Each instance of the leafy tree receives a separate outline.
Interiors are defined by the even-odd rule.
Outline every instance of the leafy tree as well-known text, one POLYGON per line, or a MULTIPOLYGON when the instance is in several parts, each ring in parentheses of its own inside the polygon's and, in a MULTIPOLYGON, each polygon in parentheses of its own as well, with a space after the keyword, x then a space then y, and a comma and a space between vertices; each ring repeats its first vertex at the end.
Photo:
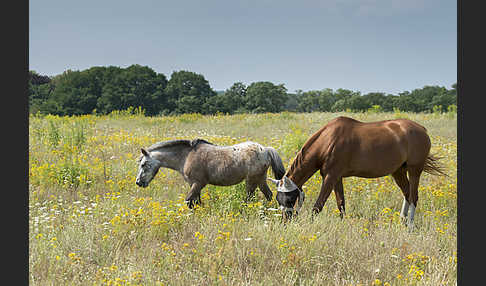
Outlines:
POLYGON ((51 93, 55 86, 51 83, 50 77, 46 76, 40 75, 34 71, 29 71, 28 84, 28 88, 29 110, 31 113, 35 113, 41 110, 41 107, 44 103, 49 97, 51 93))
POLYGON ((335 112, 344 111, 347 109, 351 109, 351 104, 359 105, 359 99, 357 99, 356 100, 356 96, 360 96, 360 92, 354 92, 350 90, 340 88, 335 91, 334 95, 335 101, 331 107, 331 111, 335 112), (353 96, 355 97, 353 100, 350 99, 354 97, 353 96))
POLYGON ((457 83, 455 83, 451 85, 453 91, 456 92, 457 92, 457 83))
POLYGON ((446 87, 432 86, 425 86, 419 89, 414 89, 410 94, 410 95, 416 103, 416 108, 412 112, 421 112, 432 111, 434 104, 432 103, 434 96, 439 96, 447 92, 446 87))
POLYGON ((35 71, 31 70, 30 72, 29 70, 29 77, 28 75, 29 83, 30 83, 35 86, 50 83, 51 80, 49 76, 41 75, 39 74, 35 71))
POLYGON ((246 86, 240 82, 236 82, 228 89, 224 92, 211 97, 207 100, 206 104, 208 112, 212 114, 219 112, 230 114, 235 113, 239 108, 243 107, 245 101, 246 93, 246 86))
POLYGON ((348 108, 348 104, 347 100, 343 98, 344 99, 337 100, 333 105, 331 108, 331 111, 334 112, 339 112, 344 111, 348 108))
POLYGON ((303 93, 299 95, 298 99, 298 103, 297 110, 300 112, 310 112, 319 111, 320 109, 320 92, 318 91, 309 91, 303 93))
POLYGON ((417 104, 412 97, 408 91, 403 91, 405 92, 400 93, 394 102, 394 107, 399 109, 399 110, 407 112, 412 111, 420 109, 419 108, 417 104))
POLYGON ((455 95, 450 93, 445 92, 445 93, 440 94, 433 97, 430 104, 432 107, 437 106, 441 106, 441 112, 447 112, 449 106, 452 105, 457 105, 457 99, 455 95))
POLYGON ((222 93, 213 92, 208 82, 202 75, 187 71, 173 72, 169 81, 164 74, 158 74, 149 67, 137 65, 132 65, 127 68, 108 66, 93 67, 83 71, 74 71, 68 70, 61 74, 53 77, 43 76, 34 71, 29 71, 29 111, 65 115, 76 115, 90 113, 95 109, 100 113, 105 114, 115 110, 142 107, 146 115, 187 113, 196 112, 203 114, 213 114, 217 112, 231 113, 262 112, 279 112, 284 110, 302 112, 351 110, 356 111, 364 111, 373 106, 381 106, 375 110, 392 111, 396 108, 408 112, 435 112, 445 112, 448 107, 457 105, 457 83, 452 84, 450 89, 438 86, 427 86, 409 91, 405 91, 397 95, 372 92, 361 96, 360 92, 344 89, 329 89, 305 91, 297 90, 295 94, 288 94, 283 84, 275 85, 270 82, 254 82, 248 87, 238 81, 222 93), (440 111, 437 106, 442 106, 440 111))
POLYGON ((101 96, 98 100, 97 105, 98 109, 104 113, 110 112, 114 110, 124 110, 130 107, 142 107, 147 115, 155 115, 161 111, 166 101, 166 98, 164 90, 167 85, 167 80, 164 74, 158 74, 149 67, 137 65, 132 65, 125 69, 120 69, 110 78, 106 78, 101 92, 101 96))
POLYGON ((319 102, 319 111, 324 112, 330 112, 332 108, 332 107, 337 100, 337 98, 334 94, 333 90, 328 88, 320 91, 319 102))
POLYGON ((245 102, 245 99, 247 95, 247 86, 241 82, 235 82, 229 89, 225 91, 224 95, 226 99, 226 105, 228 109, 232 112, 236 112, 239 108, 244 106, 245 102))
POLYGON ((48 100, 47 104, 48 110, 43 110, 52 113, 60 115, 78 115, 90 113, 96 106, 97 97, 94 90, 92 90, 92 84, 82 72, 68 70, 55 78, 56 86, 48 100))
POLYGON ((38 85, 34 85, 29 82, 29 110, 31 113, 35 113, 42 110, 42 106, 48 99, 54 87, 53 85, 49 83, 38 85))
POLYGON ((121 70, 119 73, 113 74, 110 80, 105 83, 102 88, 101 95, 97 100, 97 111, 103 114, 109 113, 115 110, 123 110, 122 94, 126 92, 124 85, 120 76, 121 70))
POLYGON ((398 96, 392 95, 393 94, 388 94, 383 98, 382 102, 377 105, 380 105, 383 110, 383 111, 388 112, 394 111, 393 110, 395 106, 396 108, 398 96))
POLYGON ((298 111, 299 105, 299 101, 302 96, 303 91, 301 90, 296 90, 296 93, 287 93, 287 99, 283 108, 283 110, 294 112, 298 111))
POLYGON ((226 93, 220 93, 207 99, 205 105, 206 112, 209 114, 214 114, 219 112, 227 114, 232 114, 233 112, 228 102, 228 97, 224 94, 226 93))
POLYGON ((383 102, 384 102, 386 97, 384 93, 378 92, 371 92, 364 95, 363 96, 364 99, 367 105, 368 104, 370 106, 376 105, 380 105, 381 106, 383 102))
POLYGON ((278 85, 274 85, 273 83, 265 81, 266 82, 255 82, 249 85, 246 91, 246 108, 249 112, 256 113, 272 112, 276 113, 282 111, 286 101, 287 97, 286 89, 283 84, 278 85))
POLYGON ((332 89, 325 89, 320 91, 314 90, 309 91, 302 93, 298 103, 298 111, 303 112, 311 112, 318 111, 325 112, 330 111, 332 106, 336 100, 336 98, 333 93, 332 89))
POLYGON ((346 100, 347 108, 351 109, 353 111, 365 111, 371 107, 372 105, 368 103, 364 97, 360 95, 354 95, 350 98, 346 100))
POLYGON ((345 100, 349 99, 353 96, 356 95, 360 95, 360 91, 356 92, 346 89, 344 89, 340 88, 339 90, 338 88, 334 94, 336 101, 344 99, 345 100))
POLYGON ((210 86, 207 80, 201 75, 193 72, 185 71, 176 71, 178 72, 173 72, 167 84, 165 91, 167 95, 167 103, 165 113, 173 113, 177 114, 188 113, 195 113, 208 114, 211 112, 210 108, 211 102, 206 102, 212 97, 216 95, 216 93, 210 86))
POLYGON ((140 107, 144 109, 147 115, 152 115, 157 114, 162 107, 165 97, 164 90, 167 84, 167 80, 164 75, 155 73, 151 68, 138 65, 132 65, 125 69, 117 67, 95 67, 82 71, 73 71, 69 70, 60 75, 52 78, 52 83, 55 87, 49 97, 41 106, 41 111, 45 113, 52 113, 62 115, 77 115, 90 113, 95 109, 101 113, 108 113, 114 110, 124 110, 130 107, 140 107))

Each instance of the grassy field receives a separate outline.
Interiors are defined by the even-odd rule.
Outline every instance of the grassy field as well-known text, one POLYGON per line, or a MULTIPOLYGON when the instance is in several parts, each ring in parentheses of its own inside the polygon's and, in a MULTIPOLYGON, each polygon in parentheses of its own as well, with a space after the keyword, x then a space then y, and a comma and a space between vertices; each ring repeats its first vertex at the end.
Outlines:
POLYGON ((195 114, 170 117, 148 117, 120 112, 105 116, 92 115, 75 117, 30 116, 29 123, 29 280, 31 285, 455 285, 457 274, 457 213, 456 114, 370 113, 337 113, 233 115, 204 116, 195 114), (309 135, 338 115, 346 115, 362 121, 372 121, 404 117, 417 121, 427 128, 432 141, 432 153, 443 157, 441 161, 450 177, 435 177, 428 174, 422 174, 414 230, 411 234, 398 218, 403 196, 391 176, 376 179, 344 178, 347 216, 341 221, 332 193, 319 216, 312 221, 309 213, 320 190, 321 178, 317 172, 304 186, 306 198, 299 219, 285 225, 281 223, 276 200, 267 202, 258 190, 253 201, 245 203, 244 183, 229 187, 207 186, 202 192, 202 205, 193 212, 182 202, 189 188, 177 172, 162 168, 149 186, 143 190, 135 185, 139 149, 164 140, 202 138, 219 145, 229 145, 249 140, 277 148, 286 168, 309 135))

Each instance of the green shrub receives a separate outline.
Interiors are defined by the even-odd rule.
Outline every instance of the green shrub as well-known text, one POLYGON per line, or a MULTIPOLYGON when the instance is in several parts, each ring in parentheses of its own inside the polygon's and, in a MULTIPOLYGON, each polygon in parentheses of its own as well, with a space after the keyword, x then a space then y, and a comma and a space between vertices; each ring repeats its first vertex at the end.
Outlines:
POLYGON ((86 168, 82 167, 78 164, 75 164, 71 159, 66 159, 62 164, 59 169, 57 175, 57 180, 58 184, 65 187, 77 189, 79 187, 81 180, 81 176, 88 177, 88 171, 86 168))
POLYGON ((434 105, 433 108, 433 114, 438 115, 440 115, 442 112, 442 105, 434 105))
POLYGON ((396 107, 393 108, 394 114, 394 118, 399 119, 397 118, 407 119, 409 118, 407 114, 404 112, 400 111, 400 109, 396 107))
POLYGON ((383 112, 383 110, 381 106, 379 105, 374 105, 366 111, 369 113, 378 113, 383 112))
POLYGON ((48 137, 49 143, 52 148, 56 148, 59 144, 61 139, 61 135, 59 130, 59 126, 51 120, 49 120, 48 127, 48 137))
POLYGON ((201 114, 197 113, 186 113, 176 116, 177 120, 182 123, 191 123, 196 122, 205 117, 201 114))

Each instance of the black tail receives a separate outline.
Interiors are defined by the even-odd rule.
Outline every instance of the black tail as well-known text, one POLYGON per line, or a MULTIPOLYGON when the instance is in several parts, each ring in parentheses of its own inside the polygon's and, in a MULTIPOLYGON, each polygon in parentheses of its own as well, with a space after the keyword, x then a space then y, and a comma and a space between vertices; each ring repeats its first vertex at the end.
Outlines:
POLYGON ((442 158, 440 157, 436 157, 433 155, 429 155, 426 159, 423 171, 430 174, 438 176, 446 176, 448 177, 449 175, 445 173, 444 168, 438 161, 442 158))
POLYGON ((282 162, 281 158, 278 153, 274 148, 270 147, 266 147, 266 150, 270 156, 271 160, 271 164, 272 170, 276 179, 278 180, 282 179, 285 173, 285 168, 282 162))

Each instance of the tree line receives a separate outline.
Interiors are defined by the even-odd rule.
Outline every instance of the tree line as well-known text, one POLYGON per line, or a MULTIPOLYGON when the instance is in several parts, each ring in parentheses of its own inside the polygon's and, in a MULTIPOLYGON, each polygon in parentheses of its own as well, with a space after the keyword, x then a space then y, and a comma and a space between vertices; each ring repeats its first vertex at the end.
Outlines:
POLYGON ((365 94, 347 89, 329 89, 305 91, 299 90, 294 93, 289 93, 283 84, 276 84, 266 81, 254 82, 248 85, 237 81, 225 91, 217 92, 213 90, 203 75, 188 71, 174 71, 168 80, 164 74, 156 72, 148 66, 132 65, 126 68, 113 66, 103 67, 94 67, 81 71, 68 70, 58 75, 51 77, 41 75, 34 71, 29 71, 29 112, 34 113, 64 115, 107 114, 113 111, 131 108, 142 108, 146 115, 170 115, 188 113, 213 114, 220 113, 255 113, 291 111, 296 112, 310 112, 317 111, 326 112, 349 111, 358 112, 370 110, 383 111, 392 111, 396 109, 407 112, 445 112, 454 108, 457 104, 457 85, 453 84, 450 89, 439 86, 426 86, 410 91, 405 91, 396 95, 379 92, 373 92, 365 94))

